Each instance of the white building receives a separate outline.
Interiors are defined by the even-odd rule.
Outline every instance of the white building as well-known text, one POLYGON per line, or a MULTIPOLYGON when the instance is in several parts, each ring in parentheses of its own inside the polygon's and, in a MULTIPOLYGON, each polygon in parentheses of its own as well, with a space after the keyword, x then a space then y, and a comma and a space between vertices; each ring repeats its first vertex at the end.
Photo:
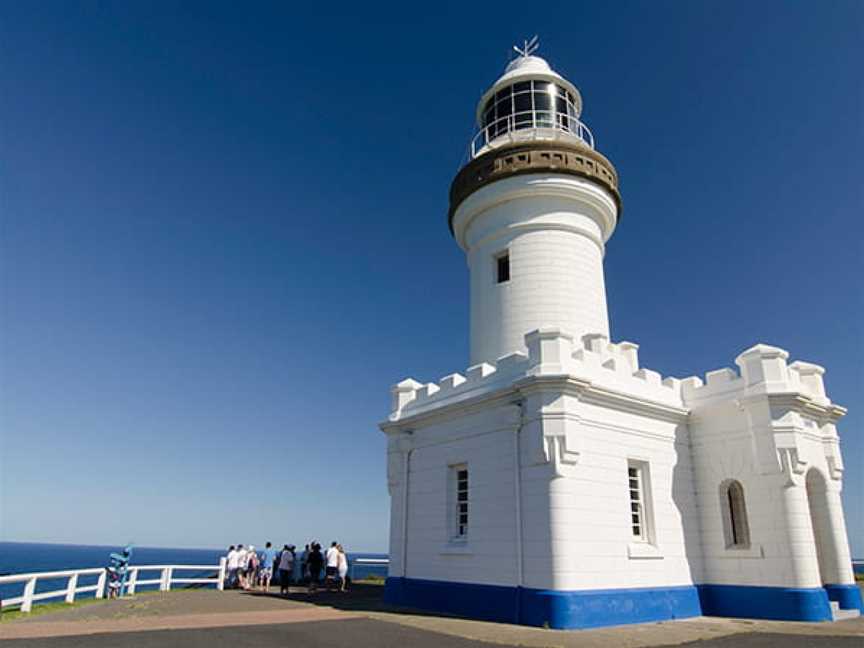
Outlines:
POLYGON ((603 269, 604 249, 618 223, 621 207, 616 170, 594 147, 593 136, 580 121, 581 96, 575 87, 526 50, 484 94, 476 110, 480 129, 472 144, 472 158, 453 180, 449 224, 470 268, 471 366, 431 384, 407 379, 393 387, 392 413, 381 426, 388 438, 388 483, 391 496, 390 570, 385 593, 391 602, 481 618, 557 628, 578 628, 696 616, 700 614, 798 620, 824 620, 857 614, 863 604, 854 580, 840 495, 843 469, 835 423, 846 411, 826 397, 819 365, 789 361, 787 351, 758 343, 733 359, 738 369, 722 368, 681 380, 639 366, 637 343, 610 340, 603 269))

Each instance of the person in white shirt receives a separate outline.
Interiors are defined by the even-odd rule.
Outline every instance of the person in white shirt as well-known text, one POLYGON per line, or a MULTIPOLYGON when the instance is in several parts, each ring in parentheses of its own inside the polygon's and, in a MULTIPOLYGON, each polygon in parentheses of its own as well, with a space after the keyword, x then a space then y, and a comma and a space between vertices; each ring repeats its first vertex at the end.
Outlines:
POLYGON ((232 544, 229 548, 226 558, 227 578, 227 587, 232 588, 236 587, 237 583, 238 570, 239 566, 239 553, 232 544))
POLYGON ((238 578, 239 584, 242 589, 247 589, 246 578, 246 571, 248 559, 248 551, 241 543, 238 547, 238 578))
POLYGON ((246 588, 250 590, 255 588, 258 578, 258 573, 260 564, 260 560, 257 552, 254 546, 250 544, 247 554, 246 568, 245 572, 246 576, 246 588))
POLYGON ((339 556, 338 543, 334 540, 326 553, 326 560, 325 583, 326 588, 329 592, 331 588, 335 583, 338 575, 339 556))
POLYGON ((341 544, 337 545, 338 553, 338 574, 340 585, 340 591, 345 593, 347 585, 348 563, 347 556, 341 544))
POLYGON ((282 551, 278 567, 279 571, 280 587, 280 594, 284 595, 290 593, 290 588, 295 562, 294 546, 285 545, 282 551))

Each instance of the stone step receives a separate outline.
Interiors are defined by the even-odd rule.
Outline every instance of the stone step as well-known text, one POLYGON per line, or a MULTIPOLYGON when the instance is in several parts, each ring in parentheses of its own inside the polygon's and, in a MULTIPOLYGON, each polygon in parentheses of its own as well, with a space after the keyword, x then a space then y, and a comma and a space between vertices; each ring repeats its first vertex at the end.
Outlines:
POLYGON ((829 601, 833 620, 834 621, 844 620, 858 618, 861 614, 859 610, 855 609, 839 609, 839 603, 835 601, 829 601))
POLYGON ((860 610, 854 609, 842 609, 836 608, 832 604, 832 616, 834 621, 838 621, 851 619, 858 618, 861 614, 860 610))

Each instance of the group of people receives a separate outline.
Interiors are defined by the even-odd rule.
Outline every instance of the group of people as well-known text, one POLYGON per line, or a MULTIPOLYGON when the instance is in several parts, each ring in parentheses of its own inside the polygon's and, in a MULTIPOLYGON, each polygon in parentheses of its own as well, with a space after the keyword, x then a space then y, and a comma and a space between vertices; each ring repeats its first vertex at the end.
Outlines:
POLYGON ((231 545, 226 556, 226 588, 259 589, 268 592, 272 584, 278 584, 282 595, 290 592, 290 586, 294 584, 306 584, 311 594, 317 592, 322 580, 327 591, 337 590, 343 592, 347 589, 349 563, 343 546, 334 540, 325 553, 318 542, 314 541, 306 545, 298 558, 295 545, 285 545, 278 552, 269 541, 259 553, 254 546, 231 545))

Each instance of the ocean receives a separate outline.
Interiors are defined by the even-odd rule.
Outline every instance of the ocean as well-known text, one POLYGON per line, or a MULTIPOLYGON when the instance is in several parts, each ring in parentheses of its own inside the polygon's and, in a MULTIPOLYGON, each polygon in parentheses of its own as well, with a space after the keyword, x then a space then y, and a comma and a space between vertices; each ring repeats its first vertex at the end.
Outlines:
MULTIPOLYGON (((0 575, 102 567, 107 566, 109 553, 122 551, 124 546, 106 546, 30 543, 0 542, 0 575)), ((199 549, 134 547, 131 564, 136 566, 179 564, 218 565, 219 559, 226 554, 226 549, 199 549)), ((360 580, 370 575, 386 576, 386 565, 352 565, 353 578, 360 580)), ((23 590, 23 583, 0 585, 0 599, 20 596, 23 590)), ((66 579, 37 581, 37 593, 59 589, 65 587, 66 579)), ((358 558, 387 558, 387 554, 363 553, 348 553, 349 564, 358 558)), ((96 583, 96 576, 88 578, 82 577, 79 581, 79 587, 96 583)), ((182 577, 196 577, 195 572, 183 572, 182 577)), ((158 573, 150 572, 145 578, 158 578, 158 573)), ((157 586, 142 586, 141 590, 153 589, 157 586)))

